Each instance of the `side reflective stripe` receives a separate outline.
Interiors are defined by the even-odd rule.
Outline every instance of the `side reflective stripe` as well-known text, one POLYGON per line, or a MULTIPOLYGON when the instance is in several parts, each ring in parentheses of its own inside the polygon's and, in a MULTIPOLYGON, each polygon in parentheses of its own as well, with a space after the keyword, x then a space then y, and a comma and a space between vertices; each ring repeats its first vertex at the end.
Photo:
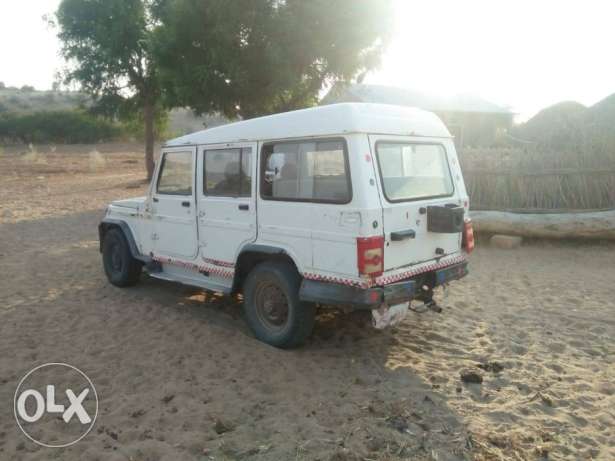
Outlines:
POLYGON ((153 256, 152 258, 153 260, 163 264, 168 264, 200 272, 205 272, 227 278, 233 278, 235 272, 233 268, 228 269, 224 269, 220 267, 213 267, 209 265, 201 265, 167 257, 153 256))
MULTIPOLYGON (((366 289, 376 286, 384 286, 413 277, 420 274, 444 268, 466 261, 467 258, 463 255, 459 255, 436 263, 432 263, 404 271, 396 274, 381 276, 375 279, 361 280, 305 272, 301 275, 308 280, 320 281, 345 285, 366 289)), ((200 272, 205 272, 227 278, 233 278, 235 273, 233 264, 226 262, 208 259, 204 259, 208 264, 201 265, 167 257, 156 256, 152 256, 152 260, 165 264, 169 264, 200 272), (214 261, 219 264, 214 266, 214 261)))
POLYGON ((234 268, 236 264, 232 263, 218 260, 206 258, 203 257, 202 259, 204 262, 218 266, 230 268, 234 268))

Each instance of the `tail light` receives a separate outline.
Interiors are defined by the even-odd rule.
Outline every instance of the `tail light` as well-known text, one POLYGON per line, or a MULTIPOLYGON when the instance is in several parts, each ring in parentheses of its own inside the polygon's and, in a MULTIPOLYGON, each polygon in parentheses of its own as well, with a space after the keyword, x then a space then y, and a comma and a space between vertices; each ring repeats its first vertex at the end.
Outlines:
POLYGON ((374 277, 382 276, 384 264, 384 236, 375 236, 377 237, 357 238, 357 258, 359 274, 374 277))
POLYGON ((472 252, 475 246, 473 228, 471 220, 467 219, 464 224, 463 236, 462 241, 462 246, 468 254, 472 252))

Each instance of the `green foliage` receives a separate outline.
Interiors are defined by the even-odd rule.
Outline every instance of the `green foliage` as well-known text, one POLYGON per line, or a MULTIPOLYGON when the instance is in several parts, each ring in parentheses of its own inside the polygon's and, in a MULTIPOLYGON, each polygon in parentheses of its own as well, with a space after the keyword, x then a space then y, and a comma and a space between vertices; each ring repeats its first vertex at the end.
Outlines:
POLYGON ((144 110, 144 105, 161 108, 157 103, 160 95, 156 64, 152 58, 151 36, 154 27, 148 7, 149 2, 138 0, 62 0, 56 15, 60 30, 58 36, 63 43, 62 52, 65 59, 76 64, 65 73, 65 83, 78 82, 84 91, 94 96, 99 112, 103 112, 107 115, 118 115, 124 117, 133 117, 144 110))
MULTIPOLYGON (((140 111, 132 114, 125 116, 120 120, 124 133, 131 138, 137 139, 141 141, 145 140, 145 131, 143 115, 140 111)), ((154 121, 154 132, 157 140, 162 140, 166 139, 170 136, 169 127, 169 112, 165 111, 157 111, 154 121)))
POLYGON ((31 91, 23 91, 16 89, 10 89, 0 89, 0 112, 17 112, 58 111, 73 110, 78 108, 83 109, 90 107, 92 103, 91 99, 83 93, 69 92, 31 91))
POLYGON ((83 90, 95 97, 97 108, 105 114, 129 119, 143 117, 146 146, 146 162, 149 178, 153 171, 154 124, 165 107, 190 107, 201 113, 219 112, 230 117, 249 117, 317 104, 319 93, 325 84, 353 78, 376 65, 392 27, 392 0, 62 0, 56 15, 63 56, 74 66, 66 72, 66 82, 79 82, 83 90))
POLYGON ((314 105, 323 86, 339 80, 349 80, 377 65, 383 48, 392 29, 392 9, 390 0, 254 0, 250 1, 228 0, 157 0, 153 9, 162 24, 155 32, 157 56, 161 66, 161 77, 168 94, 177 105, 191 107, 201 113, 219 111, 228 116, 250 117, 314 105))
POLYGON ((95 97, 96 102, 104 111, 125 117, 143 116, 144 124, 146 165, 148 178, 152 177, 154 165, 153 155, 155 134, 155 121, 162 108, 157 64, 153 55, 152 36, 159 24, 152 14, 151 6, 154 0, 62 0, 56 14, 56 18, 60 29, 58 36, 62 43, 62 52, 66 60, 75 64, 66 74, 66 82, 79 82, 84 90, 95 97))
POLYGON ((145 3, 140 0, 62 0, 56 15, 60 31, 58 35, 63 44, 62 53, 67 60, 75 62, 76 66, 65 75, 67 82, 79 82, 85 91, 98 97, 122 96, 126 99, 141 98, 145 92, 155 90, 155 68, 150 59, 146 12, 145 3), (124 90, 133 92, 134 96, 122 93, 124 90))
POLYGON ((0 115, 0 139, 11 142, 34 143, 89 143, 112 140, 120 136, 124 130, 117 124, 92 115, 82 111, 50 111, 48 112, 36 112, 28 114, 19 114, 11 113, 0 115))

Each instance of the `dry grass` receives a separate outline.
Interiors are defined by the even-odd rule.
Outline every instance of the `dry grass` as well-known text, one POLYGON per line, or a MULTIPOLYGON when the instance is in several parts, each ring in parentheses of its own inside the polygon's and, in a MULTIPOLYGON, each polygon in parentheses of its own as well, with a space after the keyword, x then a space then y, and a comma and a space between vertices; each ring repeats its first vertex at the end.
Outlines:
POLYGON ((90 172, 95 172, 100 171, 104 169, 106 165, 106 159, 101 153, 94 149, 89 154, 89 168, 90 172))
POLYGON ((598 154, 590 151, 580 152, 559 152, 507 148, 502 149, 467 149, 459 153, 466 184, 473 208, 479 209, 577 210, 601 209, 612 208, 615 203, 615 152, 611 154, 598 154))

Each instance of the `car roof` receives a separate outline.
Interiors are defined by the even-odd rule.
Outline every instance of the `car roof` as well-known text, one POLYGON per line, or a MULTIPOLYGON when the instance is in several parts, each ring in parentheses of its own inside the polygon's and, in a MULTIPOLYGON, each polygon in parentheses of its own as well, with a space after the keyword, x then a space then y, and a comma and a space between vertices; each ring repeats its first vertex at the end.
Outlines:
POLYGON ((164 146, 173 147, 188 145, 197 145, 297 138, 331 136, 358 133, 420 136, 425 137, 452 137, 441 120, 433 113, 418 109, 392 105, 363 103, 340 103, 299 110, 246 120, 204 130, 170 140, 164 146))

